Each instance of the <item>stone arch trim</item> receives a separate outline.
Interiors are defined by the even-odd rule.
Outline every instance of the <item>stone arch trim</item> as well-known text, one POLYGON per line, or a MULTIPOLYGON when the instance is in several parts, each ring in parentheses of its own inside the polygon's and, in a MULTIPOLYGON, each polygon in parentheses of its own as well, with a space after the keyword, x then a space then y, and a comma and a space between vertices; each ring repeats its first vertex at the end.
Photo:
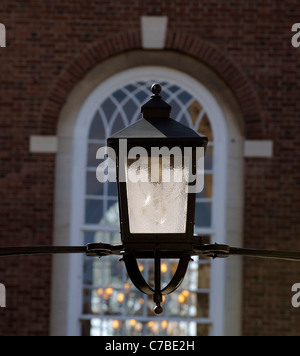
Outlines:
POLYGON ((54 82, 50 90, 42 108, 42 120, 48 124, 47 127, 42 123, 41 128, 42 131, 46 131, 50 123, 53 123, 53 128, 55 129, 60 112, 71 91, 78 82, 94 67, 101 62, 107 59, 127 51, 131 51, 142 48, 141 39, 139 32, 134 32, 132 33, 122 33, 102 40, 93 45, 88 47, 82 52, 77 55, 74 59, 64 70, 54 82))
MULTIPOLYGON (((197 36, 186 33, 168 31, 165 50, 181 53, 194 58, 210 67, 226 84, 232 91, 237 99, 242 114, 245 121, 245 134, 247 139, 253 138, 258 139, 262 138, 261 113, 259 99, 250 81, 239 66, 210 42, 203 40, 197 36)), ((55 130, 59 115, 71 91, 80 80, 94 67, 103 61, 126 52, 138 50, 142 50, 142 39, 139 31, 133 32, 123 33, 106 38, 87 48, 76 56, 73 61, 69 64, 54 82, 44 103, 42 108, 41 127, 41 134, 54 134, 50 130, 55 130)))

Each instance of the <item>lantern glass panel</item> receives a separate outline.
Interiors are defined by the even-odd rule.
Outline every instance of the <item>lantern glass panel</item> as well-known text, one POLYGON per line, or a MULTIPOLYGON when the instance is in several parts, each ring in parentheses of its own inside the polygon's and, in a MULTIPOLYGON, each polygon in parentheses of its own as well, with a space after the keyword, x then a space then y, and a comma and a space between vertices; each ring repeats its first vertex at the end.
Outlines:
POLYGON ((183 162, 183 157, 178 155, 169 157, 165 156, 143 157, 136 159, 128 159, 126 163, 127 180, 126 184, 127 188, 128 210, 130 230, 131 234, 143 234, 147 233, 158 234, 169 234, 171 233, 182 234, 186 233, 188 202, 188 190, 189 162, 183 162))

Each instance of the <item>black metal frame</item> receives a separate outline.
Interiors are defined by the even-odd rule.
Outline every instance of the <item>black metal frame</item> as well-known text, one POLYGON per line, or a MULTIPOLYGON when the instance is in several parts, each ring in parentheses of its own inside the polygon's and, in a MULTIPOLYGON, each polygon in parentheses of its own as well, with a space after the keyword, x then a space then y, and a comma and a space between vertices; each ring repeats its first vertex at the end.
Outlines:
MULTIPOLYGON (((187 210, 187 217, 185 233, 179 234, 169 233, 171 234, 154 234, 150 233, 140 234, 135 234, 130 232, 130 227, 128 206, 127 193, 127 187, 126 182, 119 182, 119 169, 123 169, 125 165, 124 162, 120 162, 118 153, 116 156, 118 192, 121 235, 122 242, 126 251, 129 252, 136 252, 138 258, 148 252, 148 254, 154 251, 158 245, 161 252, 177 253, 191 248, 195 241, 194 233, 196 193, 188 193, 187 210)), ((193 165, 193 174, 195 174, 196 166, 196 155, 195 148, 193 148, 193 165)), ((162 145, 161 140, 154 140, 153 147, 167 147, 168 145, 162 145)), ((118 152, 118 144, 114 145, 110 145, 118 152)))
POLYGON ((120 180, 126 177, 125 171, 119 170, 125 170, 126 164, 120 157, 120 140, 126 140, 127 152, 122 152, 122 158, 127 159, 129 151, 135 147, 141 147, 147 151, 148 157, 151 157, 152 147, 173 149, 171 148, 180 147, 183 156, 185 148, 192 148, 192 174, 196 175, 196 149, 200 147, 206 149, 208 141, 207 137, 202 136, 185 126, 170 118, 171 106, 164 102, 159 95, 161 91, 160 85, 156 84, 152 87, 153 97, 140 109, 144 117, 134 124, 111 137, 107 141, 108 146, 114 150, 116 159, 121 238, 124 248, 124 260, 130 279, 139 290, 150 295, 154 295, 154 300, 156 304, 155 312, 158 314, 162 312, 162 295, 171 293, 179 287, 186 273, 190 259, 190 254, 196 241, 194 234, 196 193, 188 193, 187 202, 187 212, 185 233, 176 234, 172 233, 162 234, 147 232, 140 234, 131 233, 130 228, 127 191, 127 183, 120 180), (161 258, 179 258, 178 269, 167 288, 161 290, 161 273, 160 268, 161 258), (136 258, 153 258, 155 263, 155 289, 151 288, 140 273, 137 263, 136 258))
POLYGON ((179 263, 176 271, 173 277, 168 285, 163 289, 161 289, 161 260, 162 256, 161 251, 158 249, 154 251, 155 277, 155 287, 154 289, 150 287, 143 277, 139 269, 137 261, 137 255, 133 252, 129 253, 125 253, 122 259, 125 263, 128 274, 131 280, 137 289, 146 294, 154 297, 154 302, 156 303, 156 307, 154 310, 156 314, 160 314, 164 311, 161 306, 162 300, 162 295, 168 295, 172 293, 179 288, 183 281, 186 274, 191 257, 189 253, 181 253, 179 259, 179 263))
MULTIPOLYGON (((155 313, 160 314, 163 310, 161 306, 163 293, 170 294, 176 290, 181 285, 187 270, 190 259, 190 255, 183 251, 192 251, 196 241, 194 235, 196 193, 188 193, 187 210, 187 216, 185 233, 179 234, 151 234, 153 233, 137 234, 131 233, 130 228, 127 192, 127 186, 126 182, 120 182, 120 169, 125 169, 125 162, 120 162, 119 151, 119 140, 110 140, 108 145, 116 151, 116 159, 119 209, 121 237, 125 253, 123 258, 129 276, 136 288, 146 294, 154 296, 154 301, 156 304, 155 313), (179 262, 178 269, 167 288, 161 291, 160 274, 160 262, 161 258, 179 258, 179 262), (154 258, 155 264, 155 290, 152 289, 144 279, 139 270, 136 260, 138 258, 154 258)), ((179 146, 178 141, 162 139, 152 139, 151 142, 143 142, 143 146, 147 151, 150 156, 150 147, 166 147, 170 148, 177 147, 183 148, 188 146, 193 148, 192 153, 192 173, 196 175, 196 147, 200 147, 199 140, 190 143, 187 139, 181 141, 179 146)), ((127 147, 126 158, 131 148, 141 144, 140 140, 131 140, 130 138, 127 142, 127 147)), ((201 144, 206 148, 207 141, 201 139, 201 144)), ((122 174, 123 178, 126 175, 122 174)))
MULTIPOLYGON (((126 250, 130 252, 142 253, 154 251, 157 244, 161 244, 161 252, 172 251, 176 252, 185 250, 188 243, 191 248, 191 244, 195 243, 194 235, 195 215, 196 193, 188 193, 187 211, 186 232, 181 234, 153 234, 149 233, 141 234, 134 234, 130 232, 130 228, 128 207, 126 182, 120 182, 120 169, 125 169, 125 162, 120 162, 119 151, 119 140, 108 139, 108 143, 109 147, 113 148, 116 153, 117 180, 118 190, 119 207, 121 234, 121 238, 126 250)), ((131 148, 141 146, 146 149, 149 156, 151 155, 151 147, 157 147, 160 149, 164 147, 171 149, 178 146, 182 150, 186 147, 192 148, 192 160, 193 174, 196 174, 196 148, 203 146, 206 150, 207 140, 187 140, 161 139, 143 140, 143 145, 138 139, 128 139, 126 158, 131 148)))

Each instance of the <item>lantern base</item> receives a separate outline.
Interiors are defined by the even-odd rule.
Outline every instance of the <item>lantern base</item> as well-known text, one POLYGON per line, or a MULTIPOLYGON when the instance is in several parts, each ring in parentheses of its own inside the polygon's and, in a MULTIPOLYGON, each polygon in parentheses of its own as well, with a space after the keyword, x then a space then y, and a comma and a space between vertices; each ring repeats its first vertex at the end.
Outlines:
POLYGON ((179 288, 183 281, 187 271, 189 263, 191 260, 190 253, 181 253, 180 260, 176 271, 172 279, 168 285, 163 289, 161 289, 161 272, 160 263, 161 255, 159 251, 155 251, 154 255, 155 263, 155 289, 151 288, 142 275, 139 268, 137 261, 136 255, 133 253, 125 253, 123 257, 129 277, 136 288, 145 294, 154 296, 154 301, 156 304, 154 311, 156 314, 160 314, 163 312, 163 308, 161 307, 162 299, 162 295, 168 295, 172 293, 179 288))
POLYGON ((154 308, 154 313, 158 315, 162 314, 163 312, 163 308, 159 305, 154 308))

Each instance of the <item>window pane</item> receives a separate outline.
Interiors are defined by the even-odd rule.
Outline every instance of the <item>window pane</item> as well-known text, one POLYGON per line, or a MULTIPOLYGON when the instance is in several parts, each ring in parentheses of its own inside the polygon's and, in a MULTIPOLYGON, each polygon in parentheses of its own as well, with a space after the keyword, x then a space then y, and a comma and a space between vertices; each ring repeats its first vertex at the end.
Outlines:
POLYGON ((126 100, 127 95, 126 94, 123 90, 120 90, 116 91, 114 94, 113 92, 113 96, 120 104, 125 98, 126 100))
POLYGON ((103 288, 103 290, 106 290, 108 286, 117 289, 123 289, 122 275, 123 271, 123 267, 116 256, 110 256, 113 258, 105 259, 89 259, 85 259, 84 264, 84 284, 86 285, 95 286, 95 288, 103 288))
POLYGON ((149 93, 144 90, 145 91, 141 91, 136 94, 136 97, 141 105, 146 102, 147 102, 147 101, 149 98, 149 93))
POLYGON ((126 299, 127 299, 126 302, 125 313, 129 315, 143 315, 144 298, 142 293, 135 290, 132 290, 131 292, 127 294, 126 299))
POLYGON ((87 166, 90 167, 97 167, 104 161, 102 160, 96 159, 96 156, 97 152, 100 148, 105 146, 105 144, 100 144, 90 143, 88 146, 88 151, 87 166))
POLYGON ((138 336, 143 335, 148 337, 159 336, 169 336, 177 337, 189 335, 194 336, 209 336, 210 332, 210 324, 201 324, 190 321, 169 321, 165 320, 161 321, 156 321, 152 320, 148 321, 142 321, 132 318, 125 321, 117 319, 100 319, 82 320, 81 323, 82 336, 138 336))
POLYGON ((99 224, 103 216, 103 201, 101 200, 96 200, 86 199, 85 219, 85 223, 88 224, 99 224))
POLYGON ((206 290, 208 291, 210 287, 210 260, 209 258, 203 259, 198 258, 194 258, 194 262, 190 263, 189 272, 189 286, 192 291, 199 290, 206 290))
POLYGON ((136 103, 131 99, 124 105, 124 113, 129 120, 130 122, 130 118, 136 115, 137 112, 141 112, 140 111, 136 103))
POLYGON ((198 195, 197 193, 197 198, 212 198, 213 194, 212 190, 213 188, 213 178, 212 174, 205 174, 204 179, 204 189, 198 195))
POLYGON ((117 319, 100 319, 97 318, 93 319, 89 320, 91 321, 81 320, 82 334, 85 336, 122 336, 123 334, 124 326, 124 322, 117 319))
POLYGON ((110 201, 112 200, 108 201, 107 202, 107 208, 103 218, 100 223, 101 225, 112 226, 119 226, 120 221, 119 218, 119 211, 118 202, 114 200, 115 201, 110 201))
POLYGON ((98 181, 96 176, 96 172, 92 172, 88 171, 86 177, 86 194, 89 195, 97 195, 102 196, 104 193, 104 185, 98 181))
POLYGON ((209 142, 213 142, 213 134, 209 119, 207 115, 208 114, 205 114, 202 119, 198 128, 198 132, 208 137, 209 142))
POLYGON ((193 97, 188 93, 186 91, 182 91, 182 93, 178 95, 178 99, 180 100, 183 105, 188 103, 193 97))
POLYGON ((106 139, 106 130, 103 119, 100 115, 99 112, 96 112, 90 128, 89 137, 89 139, 93 139, 104 140, 106 139))
POLYGON ((176 119, 178 116, 182 108, 181 107, 177 101, 173 100, 170 103, 169 101, 169 105, 171 105, 172 109, 172 118, 176 119))
POLYGON ((108 119, 112 117, 115 111, 116 110, 117 110, 116 104, 109 98, 108 98, 102 103, 101 108, 105 114, 106 118, 108 119))
POLYGON ((113 232, 108 232, 110 231, 104 232, 100 231, 98 232, 85 232, 84 235, 85 244, 92 243, 99 243, 99 242, 116 245, 120 245, 121 243, 121 238, 120 233, 119 231, 113 232))
POLYGON ((117 196, 117 183, 115 182, 111 182, 109 183, 108 184, 108 195, 111 196, 117 196))
POLYGON ((193 124, 194 127, 198 121, 199 123, 200 116, 203 112, 203 108, 201 104, 197 101, 199 100, 194 100, 190 105, 188 109, 191 120, 193 124))
POLYGON ((211 227, 211 223, 212 213, 211 211, 212 205, 211 203, 197 203, 196 206, 195 219, 195 223, 196 227, 211 227))
POLYGON ((114 134, 122 130, 125 126, 123 119, 121 115, 122 114, 118 114, 114 121, 114 122, 113 126, 111 130, 111 134, 114 134))
POLYGON ((213 168, 213 146, 208 146, 205 154, 204 165, 205 170, 212 170, 213 168))
POLYGON ((114 200, 109 201, 101 199, 97 200, 91 199, 86 199, 86 207, 85 220, 85 224, 94 224, 106 226, 119 226, 119 215, 118 202, 114 200))

